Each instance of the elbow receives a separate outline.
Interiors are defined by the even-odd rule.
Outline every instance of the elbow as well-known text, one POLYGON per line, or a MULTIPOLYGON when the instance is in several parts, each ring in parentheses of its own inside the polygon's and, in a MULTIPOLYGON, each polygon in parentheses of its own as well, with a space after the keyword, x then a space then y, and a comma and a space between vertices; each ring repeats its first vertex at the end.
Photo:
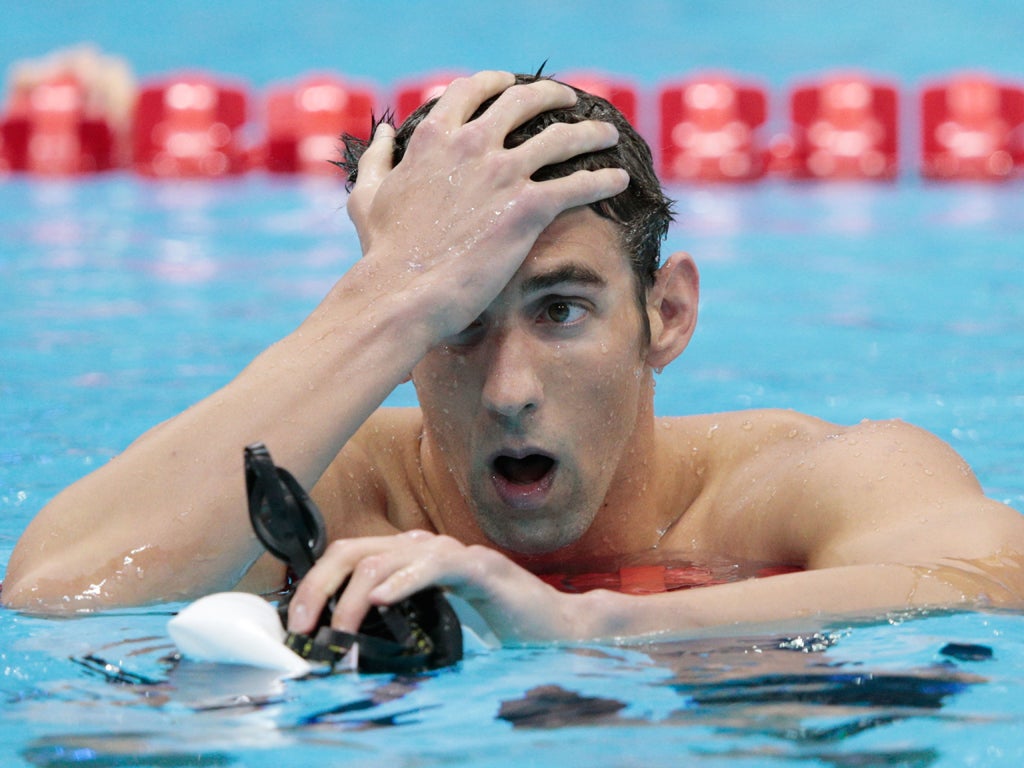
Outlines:
POLYGON ((26 610, 32 608, 32 604, 36 599, 30 581, 14 570, 9 569, 0 583, 0 606, 7 609, 20 610, 26 610))
POLYGON ((63 615, 96 609, 97 587, 85 588, 67 579, 64 570, 53 570, 60 565, 56 563, 49 567, 47 561, 23 565, 14 557, 0 585, 0 604, 3 608, 41 615, 63 615))

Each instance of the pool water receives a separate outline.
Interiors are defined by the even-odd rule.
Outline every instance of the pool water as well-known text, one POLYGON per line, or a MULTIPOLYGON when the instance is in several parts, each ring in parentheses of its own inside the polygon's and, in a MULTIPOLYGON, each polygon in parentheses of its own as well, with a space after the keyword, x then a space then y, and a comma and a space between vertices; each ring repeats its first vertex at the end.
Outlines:
MULTIPOLYGON (((1024 616, 980 613, 880 617, 874 624, 821 626, 820 633, 796 637, 782 633, 657 645, 514 648, 471 654, 459 667, 416 678, 350 675, 281 684, 253 670, 174 661, 165 625, 176 605, 60 620, 0 612, 0 761, 4 765, 539 765, 1019 765, 1023 757, 1024 616)), ((893 185, 808 185, 768 182, 749 187, 676 188, 679 215, 665 248, 692 252, 703 272, 700 328, 688 352, 657 379, 657 408, 664 414, 770 406, 799 409, 844 424, 867 418, 906 418, 944 437, 971 462, 989 495, 1024 511, 1024 443, 1018 435, 1024 412, 1024 227, 1017 186, 935 186, 904 179, 893 185)), ((137 435, 228 381, 259 351, 295 326, 355 259, 358 247, 337 184, 250 176, 232 181, 152 184, 123 173, 69 183, 18 178, 0 185, 0 424, 0 569, 31 516, 58 490, 119 452, 137 435)), ((412 404, 413 391, 402 387, 389 402, 412 404)))
POLYGON ((857 766, 1018 765, 1024 749, 1017 734, 1024 709, 1018 694, 1024 656, 1019 617, 969 615, 887 622, 803 638, 765 636, 676 643, 635 649, 604 647, 510 649, 471 655, 456 668, 417 678, 343 675, 280 684, 255 669, 167 661, 172 648, 163 630, 166 612, 126 612, 62 622, 7 616, 4 629, 21 637, 5 654, 3 759, 5 765, 277 766, 281 765, 394 766, 529 766, 812 765, 857 766))

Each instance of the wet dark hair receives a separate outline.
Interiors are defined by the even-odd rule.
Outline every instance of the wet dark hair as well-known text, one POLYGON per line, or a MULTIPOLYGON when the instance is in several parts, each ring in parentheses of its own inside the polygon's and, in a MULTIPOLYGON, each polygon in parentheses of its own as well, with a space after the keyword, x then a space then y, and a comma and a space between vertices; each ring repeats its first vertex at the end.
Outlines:
MULTIPOLYGON (((506 148, 518 146, 556 122, 574 123, 589 120, 600 120, 613 124, 619 132, 619 142, 611 148, 579 155, 568 160, 542 167, 533 176, 534 180, 541 181, 567 176, 579 170, 596 170, 606 168, 623 168, 631 177, 627 189, 613 197, 590 204, 592 210, 617 225, 636 280, 637 297, 647 337, 646 293, 654 283, 655 273, 660 264, 660 249, 673 217, 672 201, 665 195, 656 174, 649 146, 618 109, 601 97, 573 88, 579 98, 573 106, 545 112, 529 120, 509 133, 505 140, 506 148)), ((414 130, 438 101, 433 99, 422 105, 405 120, 396 132, 393 161, 396 165, 401 161, 414 130)), ((358 161, 367 146, 367 141, 345 135, 343 139, 343 159, 336 163, 347 175, 347 190, 356 182, 358 161)), ((515 77, 516 84, 530 83, 548 77, 539 73, 534 75, 520 74, 515 77)), ((483 103, 471 119, 478 117, 496 100, 496 96, 483 103)), ((380 120, 374 120, 372 130, 385 121, 393 123, 393 116, 387 112, 380 120)))

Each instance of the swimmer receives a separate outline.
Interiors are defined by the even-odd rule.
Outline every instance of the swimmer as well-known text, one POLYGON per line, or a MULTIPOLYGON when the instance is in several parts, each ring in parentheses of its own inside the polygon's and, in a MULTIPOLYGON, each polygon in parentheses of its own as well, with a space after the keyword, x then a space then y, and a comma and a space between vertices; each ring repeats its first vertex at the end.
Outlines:
POLYGON ((653 413, 654 378, 688 346, 697 321, 699 272, 688 254, 658 255, 672 210, 655 176, 648 146, 609 103, 549 79, 492 71, 458 79, 398 129, 379 124, 368 147, 348 146, 355 183, 347 204, 364 254, 296 330, 270 347, 224 388, 142 436, 119 456, 61 493, 30 523, 11 557, 2 595, 5 605, 37 612, 65 612, 197 597, 232 588, 271 594, 287 584, 283 566, 264 551, 248 524, 241 448, 261 441, 315 498, 332 542, 290 599, 289 626, 298 633, 310 630, 328 597, 349 578, 331 624, 354 632, 371 605, 391 604, 433 584, 469 600, 504 643, 720 633, 736 625, 821 622, 833 617, 874 617, 905 609, 1024 607, 1024 516, 985 496, 965 461, 938 438, 902 422, 863 422, 849 428, 779 409, 667 417, 653 413), (640 558, 655 564, 663 552, 697 561, 718 557, 783 566, 784 574, 643 597, 601 590, 569 595, 537 576, 604 559, 640 558), (416 409, 379 409, 386 395, 411 377, 420 401, 416 409))

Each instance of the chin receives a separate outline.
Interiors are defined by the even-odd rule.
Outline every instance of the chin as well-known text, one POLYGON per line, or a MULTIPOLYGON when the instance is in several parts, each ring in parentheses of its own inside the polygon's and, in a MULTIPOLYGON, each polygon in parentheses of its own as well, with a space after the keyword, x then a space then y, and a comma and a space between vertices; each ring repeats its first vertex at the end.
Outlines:
POLYGON ((529 557, 542 556, 552 553, 576 543, 586 532, 589 527, 590 521, 583 525, 581 521, 574 521, 572 526, 559 525, 551 521, 534 521, 521 527, 496 524, 480 519, 478 525, 491 543, 498 548, 509 553, 529 557))

